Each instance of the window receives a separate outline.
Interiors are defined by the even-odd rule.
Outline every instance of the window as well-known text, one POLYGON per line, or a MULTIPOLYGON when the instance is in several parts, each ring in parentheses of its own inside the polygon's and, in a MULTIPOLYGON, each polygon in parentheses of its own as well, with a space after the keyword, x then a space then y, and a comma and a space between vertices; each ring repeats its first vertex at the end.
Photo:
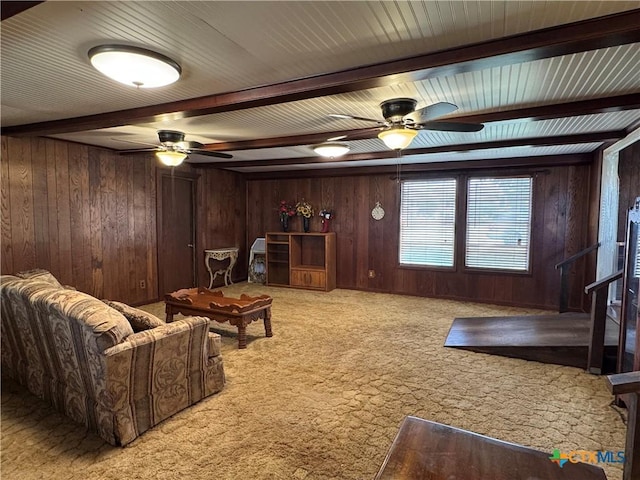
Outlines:
POLYGON ((453 268, 458 261, 468 268, 528 272, 530 267, 533 180, 531 176, 514 176, 510 177, 468 177, 463 180, 450 178, 407 180, 402 183, 401 192, 399 261, 400 265, 453 268), (466 190, 460 192, 460 198, 466 198, 466 203, 456 204, 458 185, 466 190), (458 238, 458 247, 456 247, 456 231, 460 231, 458 238))
POLYGON ((454 266, 456 191, 456 179, 431 179, 415 181, 403 181, 401 191, 400 234, 400 264, 446 267, 454 266))
POLYGON ((471 268, 484 268, 519 271, 529 271, 529 261, 531 221, 532 177, 526 177, 469 178, 468 183, 467 202, 465 265, 471 268))

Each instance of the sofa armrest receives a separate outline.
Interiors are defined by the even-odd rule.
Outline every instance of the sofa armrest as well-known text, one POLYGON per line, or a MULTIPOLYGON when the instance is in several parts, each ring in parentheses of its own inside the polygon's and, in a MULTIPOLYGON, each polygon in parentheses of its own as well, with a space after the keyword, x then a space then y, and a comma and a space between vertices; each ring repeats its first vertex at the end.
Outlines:
POLYGON ((154 328, 138 332, 128 336, 124 341, 108 349, 104 352, 107 357, 112 356, 131 349, 150 344, 166 337, 180 335, 187 335, 191 338, 191 342, 204 342, 207 346, 203 351, 210 358, 220 355, 221 336, 217 333, 209 332, 209 326, 210 320, 204 317, 189 317, 170 323, 161 325, 154 328))
POLYGON ((219 336, 209 333, 209 319, 202 317, 190 317, 175 322, 132 334, 119 344, 104 351, 104 364, 105 372, 104 395, 100 395, 100 402, 115 415, 114 435, 118 444, 124 445, 145 431, 181 410, 222 389, 225 382, 222 357, 219 353, 219 336))

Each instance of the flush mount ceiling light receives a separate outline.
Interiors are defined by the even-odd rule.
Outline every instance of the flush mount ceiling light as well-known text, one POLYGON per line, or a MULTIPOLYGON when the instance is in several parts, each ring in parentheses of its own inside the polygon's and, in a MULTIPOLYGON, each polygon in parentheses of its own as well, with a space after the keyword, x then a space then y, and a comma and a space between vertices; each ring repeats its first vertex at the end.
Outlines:
POLYGON ((408 129, 401 126, 397 126, 389 129, 381 131, 378 136, 385 144, 389 148, 395 150, 400 150, 408 147, 417 134, 417 130, 408 129))
POLYGON ((181 66, 171 59, 161 54, 143 48, 123 45, 103 45, 89 49, 88 56, 93 66, 103 74, 123 84, 140 88, 155 88, 171 84, 179 79, 181 72, 181 66))
POLYGON ((332 158, 341 156, 347 153, 350 149, 346 144, 338 143, 324 143, 319 145, 314 146, 313 149, 317 154, 322 156, 332 158))
POLYGON ((156 152, 156 155, 160 161, 164 164, 168 166, 178 166, 187 158, 187 154, 181 152, 170 150, 165 151, 160 151, 156 152))

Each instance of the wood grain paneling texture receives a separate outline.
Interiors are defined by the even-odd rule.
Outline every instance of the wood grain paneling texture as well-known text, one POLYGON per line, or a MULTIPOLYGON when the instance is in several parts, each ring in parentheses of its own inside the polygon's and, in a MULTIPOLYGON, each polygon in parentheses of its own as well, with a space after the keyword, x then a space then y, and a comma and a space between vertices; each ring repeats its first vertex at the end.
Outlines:
POLYGON ((2 273, 9 274, 35 268, 43 268, 52 272, 61 282, 98 297, 120 300, 129 303, 143 303, 157 298, 157 267, 155 161, 142 156, 119 156, 107 150, 49 139, 2 137, 1 191, 2 273), (139 288, 139 280, 145 280, 147 288, 139 288))
MULTIPOLYGON (((120 156, 108 150, 44 138, 15 138, 2 136, 1 141, 0 183, 1 273, 9 274, 34 268, 43 268, 52 272, 60 281, 100 298, 106 298, 137 304, 155 300, 159 297, 157 271, 157 209, 156 160, 151 156, 138 155, 120 156), (145 280, 147 288, 140 288, 140 280, 145 280)), ((204 263, 204 249, 232 246, 240 247, 239 256, 233 275, 234 280, 246 279, 249 248, 255 238, 247 239, 246 223, 256 221, 259 217, 251 215, 265 208, 260 200, 247 211, 245 180, 241 174, 213 169, 193 169, 186 165, 179 169, 198 174, 196 190, 196 236, 198 285, 208 285, 209 279, 204 263)), ((222 282, 219 276, 216 286, 222 282)))
MULTIPOLYGON (((311 222, 311 231, 322 229, 317 212, 324 207, 334 209, 336 215, 330 230, 337 232, 338 287, 538 307, 556 308, 558 301, 559 275, 552 265, 585 247, 592 233, 594 173, 589 166, 556 166, 535 174, 532 275, 455 272, 399 267, 397 262, 398 240, 399 183, 388 174, 246 181, 241 174, 213 169, 192 169, 197 174, 196 233, 198 284, 208 286, 208 274, 204 266, 204 249, 235 245, 241 250, 233 279, 246 279, 249 246, 267 231, 280 230, 277 207, 281 199, 294 203, 304 198, 317 210, 311 222), (374 221, 369 214, 379 200, 387 213, 381 222, 374 221), (368 278, 368 270, 375 270, 374 278, 368 278)), ((119 156, 108 150, 48 139, 2 137, 0 171, 1 269, 4 274, 40 267, 52 271, 61 281, 100 298, 109 298, 139 304, 157 299, 156 162, 151 156, 119 156), (139 289, 139 280, 145 280, 147 289, 139 289)), ((575 265, 572 275, 571 306, 579 309, 585 300, 581 290, 590 274, 588 259, 575 265)), ((303 230, 299 216, 291 220, 292 231, 303 230)), ((635 182, 629 179, 629 191, 635 182)))
MULTIPOLYGON (((209 275, 204 263, 204 250, 226 247, 239 247, 238 259, 232 274, 232 281, 238 281, 247 279, 249 250, 255 238, 247 238, 246 223, 254 221, 254 214, 264 209, 266 204, 258 199, 257 204, 246 210, 246 187, 243 175, 233 172, 209 168, 193 169, 199 176, 196 194, 196 262, 198 285, 209 286, 209 275)), ((221 275, 216 278, 214 286, 225 285, 221 275)), ((212 263, 212 267, 223 268, 222 264, 212 263)))
MULTIPOLYGON (((1 271, 4 275, 34 268, 48 269, 62 282, 98 297, 138 304, 155 300, 159 297, 157 269, 157 211, 156 160, 151 156, 136 155, 120 156, 108 150, 49 139, 1 137, 2 159, 0 166, 1 271), (145 280, 146 289, 140 288, 140 280, 145 280)), ((235 245, 241 249, 233 277, 236 281, 247 277, 248 252, 246 226, 247 218, 245 182, 241 174, 213 169, 195 169, 185 166, 183 170, 196 172, 199 176, 196 189, 196 236, 198 285, 208 285, 209 279, 204 263, 204 249, 235 245)), ((265 207, 261 201, 248 211, 255 212, 265 207)))
MULTIPOLYGON (((293 203, 304 198, 312 204, 316 212, 311 224, 311 231, 320 231, 321 223, 317 213, 322 207, 331 208, 336 212, 330 228, 337 233, 337 287, 452 299, 556 309, 559 297, 559 273, 554 268, 555 264, 585 248, 589 231, 589 194, 592 172, 588 165, 545 168, 535 174, 532 251, 532 271, 530 275, 466 272, 459 266, 456 271, 399 267, 398 260, 400 187, 397 180, 387 175, 324 177, 310 179, 252 180, 247 181, 247 235, 250 242, 270 231, 278 231, 280 227, 277 206, 282 199, 293 203), (374 221, 369 213, 377 201, 381 202, 386 214, 382 221, 374 221), (368 270, 375 270, 375 277, 369 279, 368 270)), ((577 262, 571 271, 570 307, 580 310, 584 300, 585 271, 587 260, 577 262)), ((301 219, 297 217, 290 222, 291 231, 302 231, 301 219)))

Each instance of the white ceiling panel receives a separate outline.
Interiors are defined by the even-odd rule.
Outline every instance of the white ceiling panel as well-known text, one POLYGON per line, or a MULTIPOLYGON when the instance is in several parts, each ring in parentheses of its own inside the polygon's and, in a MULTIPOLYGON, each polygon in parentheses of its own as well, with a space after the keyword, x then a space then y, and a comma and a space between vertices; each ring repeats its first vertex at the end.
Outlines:
MULTIPOLYGON (((638 12, 639 1, 365 1, 48 1, 3 20, 0 41, 1 120, 3 128, 117 112, 105 128, 91 126, 44 133, 52 137, 119 150, 158 145, 157 129, 183 130, 187 139, 209 144, 229 141, 234 160, 266 160, 278 169, 277 160, 313 156, 308 140, 292 146, 271 142, 266 148, 248 149, 235 143, 304 135, 321 134, 376 126, 362 120, 330 118, 329 113, 341 113, 381 120, 380 101, 404 96, 418 100, 417 108, 444 101, 456 104, 459 110, 441 119, 483 115, 589 100, 600 100, 631 95, 632 106, 562 115, 539 121, 512 119, 488 122, 480 133, 422 131, 410 147, 418 148, 633 129, 640 121, 637 97, 640 93, 640 44, 626 41, 609 46, 537 59, 525 52, 513 60, 451 74, 441 71, 411 78, 397 76, 375 86, 370 83, 359 89, 332 89, 305 99, 289 99, 286 82, 324 75, 472 45, 613 14, 638 12), (154 90, 129 88, 107 79, 91 67, 86 53, 92 46, 117 43, 149 48, 171 57, 183 67, 182 77, 176 84, 154 90), (245 105, 215 114, 184 114, 174 103, 228 93, 241 95, 248 89, 266 87, 281 84, 280 91, 270 93, 283 99, 265 100, 263 106, 245 105), (162 110, 153 119, 132 115, 133 110, 144 106, 162 110)), ((385 149, 379 139, 347 141, 353 154, 367 154, 385 149)), ((556 39, 539 35, 550 49, 556 48, 556 39)), ((481 153, 504 157, 498 149, 481 153)), ((193 155, 193 162, 212 158, 193 155)))

